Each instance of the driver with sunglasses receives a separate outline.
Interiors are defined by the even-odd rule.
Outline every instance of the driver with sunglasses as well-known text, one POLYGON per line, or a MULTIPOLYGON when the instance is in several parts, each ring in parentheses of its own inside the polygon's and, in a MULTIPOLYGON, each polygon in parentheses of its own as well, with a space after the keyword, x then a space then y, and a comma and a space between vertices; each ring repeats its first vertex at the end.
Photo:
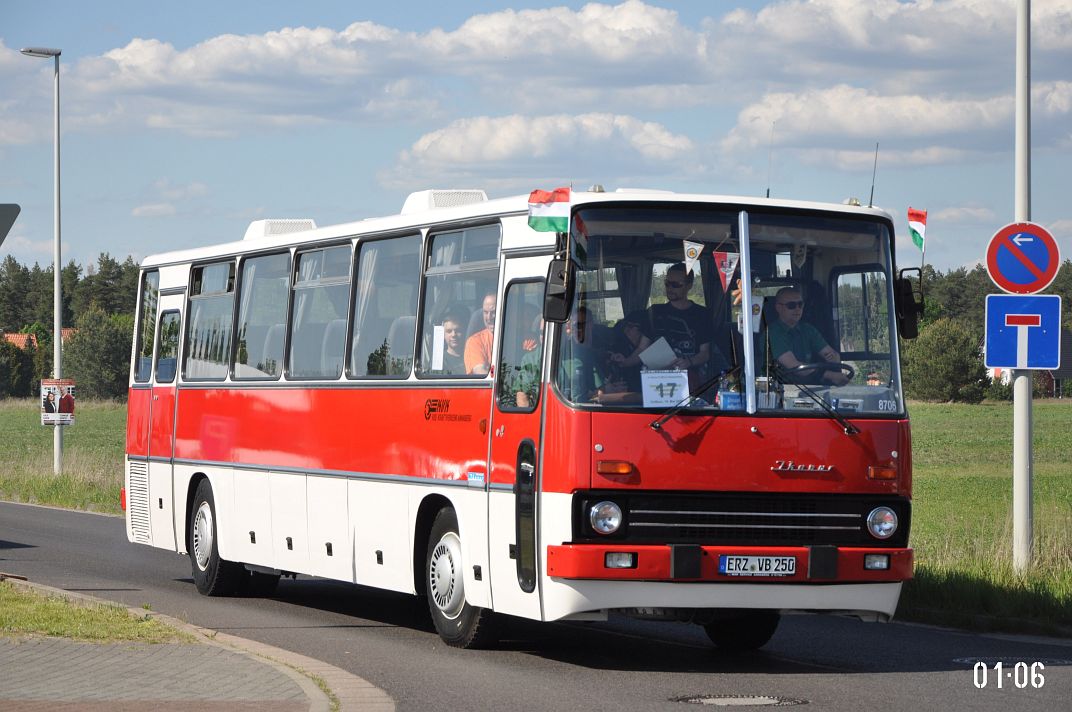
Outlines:
MULTIPOLYGON (((809 323, 801 320, 804 302, 798 289, 794 287, 784 287, 777 292, 774 299, 774 307, 778 318, 769 325, 769 340, 771 352, 784 367, 792 369, 804 364, 812 364, 824 362, 840 363, 840 356, 823 338, 816 328, 809 323)), ((849 377, 842 371, 815 368, 799 374, 797 380, 805 382, 820 382, 839 386, 849 383, 849 377)))

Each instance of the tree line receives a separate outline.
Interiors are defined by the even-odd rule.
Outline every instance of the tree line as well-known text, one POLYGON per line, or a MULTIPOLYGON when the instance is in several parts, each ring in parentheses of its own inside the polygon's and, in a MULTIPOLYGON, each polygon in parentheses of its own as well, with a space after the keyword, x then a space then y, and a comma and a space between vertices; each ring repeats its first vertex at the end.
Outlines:
MULTIPOLYGON (((926 299, 918 340, 901 342, 906 395, 924 400, 977 402, 985 397, 1011 398, 1008 388, 989 380, 982 360, 986 294, 998 292, 982 265, 943 272, 927 264, 923 271, 923 287, 926 299)), ((76 378, 80 397, 125 398, 138 280, 138 266, 130 256, 121 262, 102 252, 95 264, 83 268, 71 261, 61 271, 64 325, 77 329, 64 346, 64 376, 76 378)), ((25 351, 0 339, 0 397, 24 397, 37 393, 41 377, 49 377, 52 371, 53 277, 51 265, 26 267, 9 255, 0 264, 0 333, 34 333, 38 348, 25 351)), ((1047 293, 1062 295, 1065 305, 1072 304, 1072 260, 1066 260, 1047 293)), ((1063 328, 1072 328, 1072 315, 1066 307, 1063 318, 1063 328)))
MULTIPOLYGON (((63 345, 63 376, 76 378, 78 397, 125 398, 139 270, 131 256, 121 262, 102 252, 95 263, 82 268, 72 260, 60 270, 63 328, 74 327, 74 332, 63 345)), ((23 349, 0 338, 0 397, 25 397, 38 394, 40 379, 51 377, 53 356, 53 291, 54 273, 51 265, 26 267, 9 254, 0 265, 0 333, 33 334, 37 344, 23 349)))
MULTIPOLYGON (((925 295, 925 310, 921 320, 919 337, 914 341, 901 341, 904 383, 906 396, 922 400, 978 402, 985 398, 1009 400, 1012 396, 1010 387, 989 379, 983 361, 983 350, 985 335, 985 296, 1001 292, 991 280, 984 266, 953 269, 943 273, 928 265, 923 268, 923 287, 925 295)), ((1060 295, 1065 306, 1072 303, 1072 260, 1065 260, 1046 293, 1060 295)), ((1036 396, 1053 395, 1054 382, 1047 376, 1039 375, 1033 380, 1036 396)), ((1072 329, 1072 316, 1066 306, 1062 318, 1062 329, 1072 329)), ((1072 395, 1072 382, 1061 383, 1064 395, 1072 395)))

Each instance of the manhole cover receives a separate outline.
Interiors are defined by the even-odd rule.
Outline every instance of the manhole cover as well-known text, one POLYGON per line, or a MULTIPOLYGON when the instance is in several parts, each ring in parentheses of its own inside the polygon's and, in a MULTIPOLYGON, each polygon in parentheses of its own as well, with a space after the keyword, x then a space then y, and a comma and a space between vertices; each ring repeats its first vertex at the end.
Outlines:
POLYGON ((763 695, 690 695, 673 698, 670 701, 710 706, 737 707, 754 706, 759 707, 791 706, 808 704, 807 700, 763 695))

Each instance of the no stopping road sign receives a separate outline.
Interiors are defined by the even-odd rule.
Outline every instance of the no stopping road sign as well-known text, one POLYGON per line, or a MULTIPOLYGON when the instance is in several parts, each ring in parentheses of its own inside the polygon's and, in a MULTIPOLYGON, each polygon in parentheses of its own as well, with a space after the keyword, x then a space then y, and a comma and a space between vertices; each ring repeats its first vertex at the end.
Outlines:
POLYGON ((1054 238, 1045 228, 1030 222, 1008 224, 996 232, 989 242, 986 255, 986 266, 992 280, 1000 289, 1013 294, 1034 294, 1046 288, 1054 279, 1060 264, 1059 248, 1054 238))

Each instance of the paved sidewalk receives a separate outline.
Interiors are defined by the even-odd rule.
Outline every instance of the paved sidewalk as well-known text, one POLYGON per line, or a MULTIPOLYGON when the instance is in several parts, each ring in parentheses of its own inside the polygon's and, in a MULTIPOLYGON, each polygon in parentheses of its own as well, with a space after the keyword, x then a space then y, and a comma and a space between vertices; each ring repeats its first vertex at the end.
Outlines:
MULTIPOLYGON (((124 642, 96 643, 45 637, 14 638, 0 637, 0 710, 34 712, 49 710, 92 712, 199 710, 245 710, 260 712, 326 712, 333 708, 346 712, 350 710, 394 711, 394 703, 388 695, 363 679, 326 663, 253 641, 197 627, 160 614, 148 613, 165 623, 193 635, 194 641, 153 644, 124 642), (326 695, 313 679, 314 674, 331 693, 326 695)), ((9 578, 5 580, 50 595, 59 595, 81 605, 108 602, 88 596, 9 578)), ((145 610, 129 609, 136 615, 147 615, 145 610)))

